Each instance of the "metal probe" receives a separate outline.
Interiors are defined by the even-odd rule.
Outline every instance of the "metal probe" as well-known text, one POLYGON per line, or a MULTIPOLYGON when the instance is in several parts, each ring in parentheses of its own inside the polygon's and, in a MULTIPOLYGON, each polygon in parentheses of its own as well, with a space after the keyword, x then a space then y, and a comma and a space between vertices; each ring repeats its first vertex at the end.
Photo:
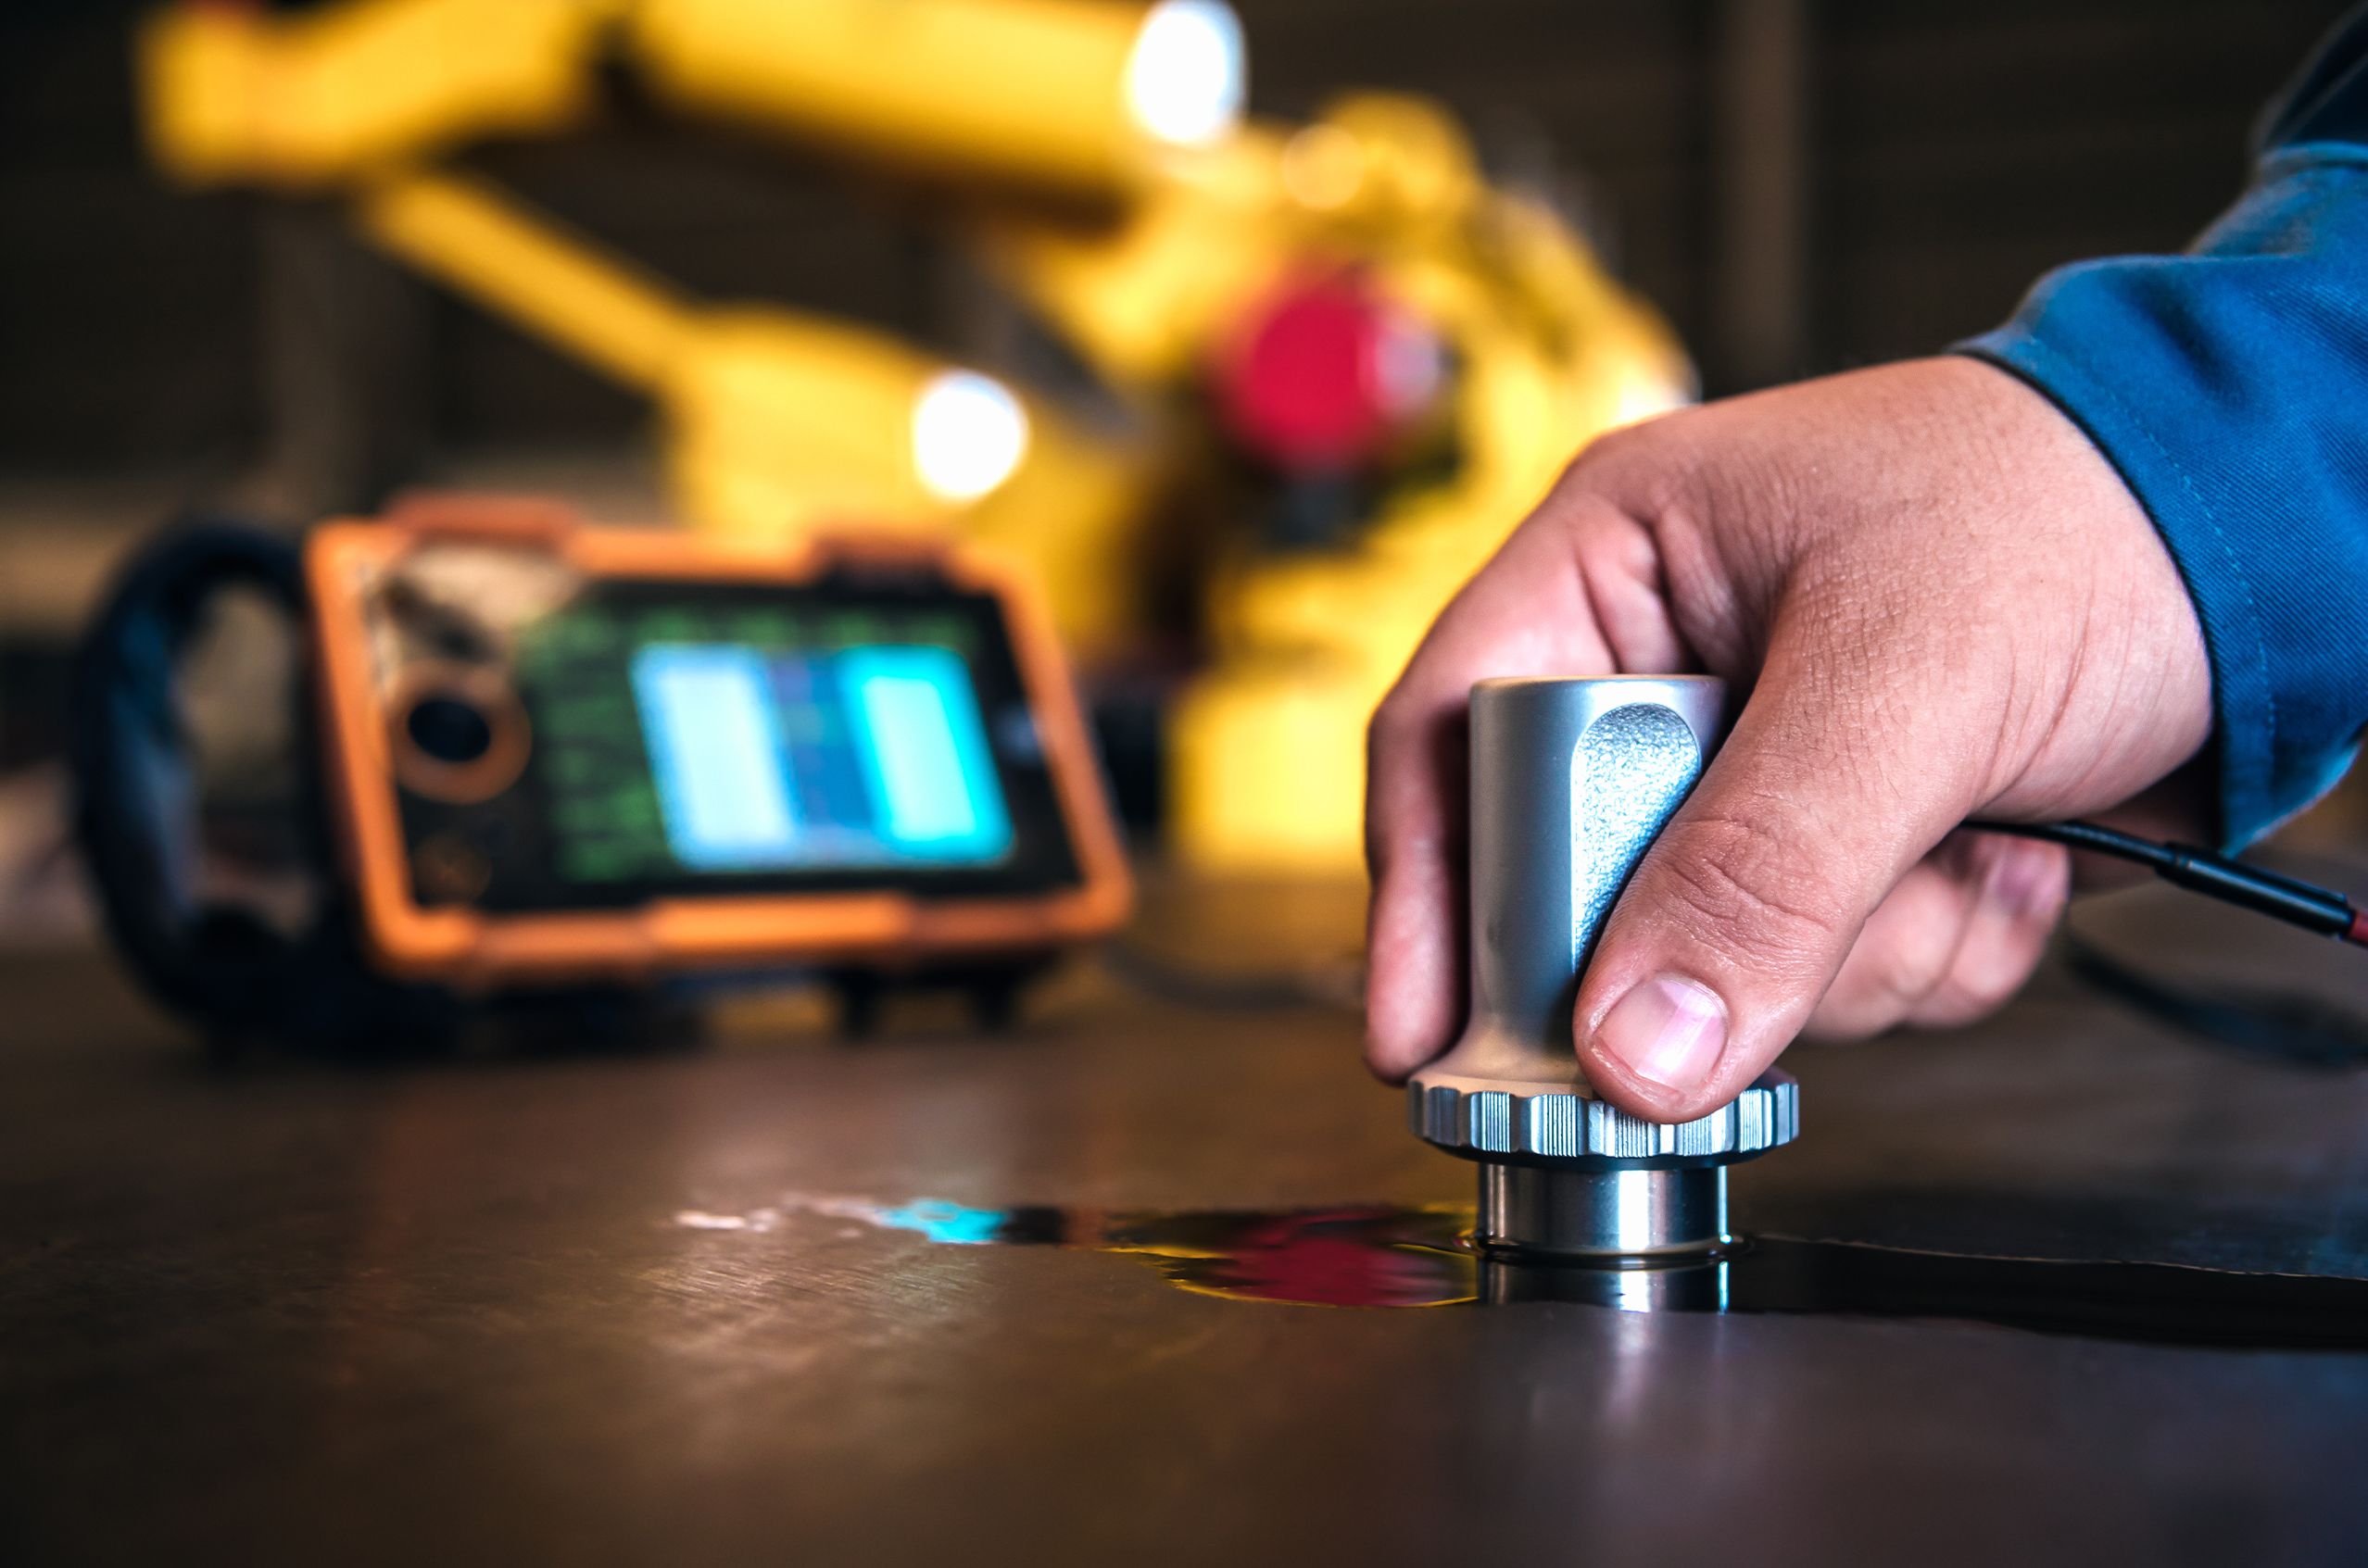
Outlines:
POLYGON ((1609 1262, 1681 1261, 1716 1254, 1727 1240, 1726 1167, 1793 1140, 1798 1128, 1797 1084, 1772 1069, 1719 1110, 1682 1124, 1650 1123, 1597 1098, 1580 1068, 1571 1035, 1576 987, 1596 936, 1634 866, 1693 785, 1723 734, 1724 684, 1709 676, 1483 680, 1470 696, 1472 1020, 1457 1046, 1411 1079, 1408 1107, 1417 1136, 1480 1165, 1479 1243, 1496 1252, 1609 1262))

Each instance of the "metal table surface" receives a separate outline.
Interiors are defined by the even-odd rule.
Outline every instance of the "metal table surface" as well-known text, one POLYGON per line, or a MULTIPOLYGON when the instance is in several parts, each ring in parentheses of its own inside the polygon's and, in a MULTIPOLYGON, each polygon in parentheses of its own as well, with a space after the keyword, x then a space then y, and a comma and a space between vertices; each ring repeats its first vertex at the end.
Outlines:
MULTIPOLYGON (((1059 985, 1015 1035, 991 1040, 925 1022, 852 1049, 750 1016, 699 1051, 334 1069, 280 1060, 209 1069, 94 955, 0 961, 0 1549, 10 1561, 1394 1562, 1530 1558, 1616 1562, 2368 1561, 2368 1356, 2172 1348, 1945 1321, 1638 1313, 1562 1303, 1430 1311, 1304 1309, 1189 1294, 1132 1259, 1053 1248, 957 1246, 835 1217, 830 1198, 1194 1210, 1460 1199, 1468 1173, 1406 1135, 1400 1100, 1356 1068, 1354 1016, 1316 1006, 1215 1012, 1153 1002, 1088 972, 1059 985)), ((1736 1173, 1742 1226, 1908 1245, 2368 1275, 2368 1074, 2301 1072, 2183 1043, 2054 977, 1975 1030, 1793 1054, 1806 1090, 1803 1142, 1736 1173)), ((1266 961, 1346 939, 1355 902, 1198 891, 1155 897, 1146 936, 1194 961, 1266 961)), ((2190 972, 2281 973, 2361 994, 2338 949, 2137 895, 2120 934, 2190 972)))

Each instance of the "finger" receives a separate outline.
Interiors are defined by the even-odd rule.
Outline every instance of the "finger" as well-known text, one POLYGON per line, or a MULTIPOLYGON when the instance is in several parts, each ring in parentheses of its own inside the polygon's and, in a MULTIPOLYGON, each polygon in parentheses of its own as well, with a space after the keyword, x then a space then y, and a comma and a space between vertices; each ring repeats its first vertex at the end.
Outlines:
POLYGON ((1869 918, 1911 867, 1963 817, 1977 786, 1973 762, 1950 737, 1979 731, 1937 699, 1950 683, 1919 676, 1946 664, 1891 640, 1881 661, 1869 658, 1865 629, 1797 614, 1779 629, 1759 683, 1727 744, 1636 869, 1591 957, 1573 1014, 1579 1051, 1593 1084, 1612 1102, 1656 1122, 1689 1121, 1734 1098, 1792 1041, 1827 991, 1869 918))
POLYGON ((1822 1038, 1860 1038, 1906 1023, 1939 1027, 1966 1023, 1993 1010, 2018 990, 2038 960, 2063 901, 2067 857, 2056 847, 1986 834, 1956 833, 1908 872, 1870 915, 1804 1032, 1822 1038))
POLYGON ((1922 1027, 1956 1027, 1995 1012, 2021 989, 2041 960, 2069 897, 2071 856, 2058 846, 2009 839, 1994 857, 1969 908, 1966 926, 1946 973, 1905 1013, 1905 1022, 1922 1027))
POLYGON ((1612 654, 1597 628, 1582 577, 1586 527, 1548 506, 1516 533, 1494 559, 1451 601, 1376 714, 1367 733, 1367 857, 1373 887, 1367 931, 1367 1060, 1374 1073, 1395 1082, 1446 1048, 1462 1021, 1466 910, 1463 865, 1467 822, 1466 718, 1470 685, 1484 676, 1543 673, 1599 674, 1613 669, 1612 654))
POLYGON ((1830 1040, 1864 1038, 1896 1026, 1947 975, 1970 925, 1980 889, 1945 847, 1911 869, 1869 917, 1803 1032, 1830 1040))
POLYGON ((1373 888, 1367 917, 1367 1060, 1373 1073, 1396 1082, 1442 1050, 1453 1037, 1462 1002, 1461 961, 1466 906, 1464 875, 1467 809, 1462 783, 1467 746, 1460 714, 1438 705, 1409 703, 1379 710, 1368 733, 1367 859, 1373 888))

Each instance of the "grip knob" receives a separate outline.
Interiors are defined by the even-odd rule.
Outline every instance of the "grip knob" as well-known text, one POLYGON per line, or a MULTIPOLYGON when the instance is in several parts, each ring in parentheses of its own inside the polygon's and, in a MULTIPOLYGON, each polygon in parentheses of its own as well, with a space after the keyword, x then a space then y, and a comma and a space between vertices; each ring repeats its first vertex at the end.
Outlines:
POLYGON ((1725 1238, 1724 1166, 1791 1141, 1798 1130, 1798 1087, 1789 1075, 1771 1070, 1730 1104, 1686 1123, 1651 1123, 1596 1098, 1571 1042, 1578 980, 1627 878, 1690 790, 1724 734, 1725 685, 1710 676, 1484 680, 1470 695, 1471 812, 1470 843, 1472 1019, 1455 1048, 1414 1075, 1408 1093, 1413 1131, 1437 1147, 1482 1162, 1480 1240, 1517 1249, 1625 1256, 1714 1247, 1725 1238))

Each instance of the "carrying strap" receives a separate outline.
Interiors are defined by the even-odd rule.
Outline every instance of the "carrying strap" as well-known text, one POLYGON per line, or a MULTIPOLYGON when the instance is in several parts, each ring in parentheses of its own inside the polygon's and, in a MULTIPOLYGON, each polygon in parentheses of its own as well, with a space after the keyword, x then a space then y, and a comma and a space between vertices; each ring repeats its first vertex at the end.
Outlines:
POLYGON ((350 908, 334 873, 313 706, 301 691, 291 717, 297 760, 295 829, 303 863, 321 889, 309 925, 291 936, 253 909, 198 897, 199 809, 177 671, 216 595, 235 587, 258 592, 302 632, 310 621, 297 544, 223 517, 191 513, 166 529, 121 571, 77 653, 69 742, 75 833, 107 929, 138 980, 157 1001, 219 1037, 260 1034, 300 1045, 384 1044, 451 1030, 459 1010, 451 997, 432 988, 396 985, 371 972, 360 960, 350 908))

